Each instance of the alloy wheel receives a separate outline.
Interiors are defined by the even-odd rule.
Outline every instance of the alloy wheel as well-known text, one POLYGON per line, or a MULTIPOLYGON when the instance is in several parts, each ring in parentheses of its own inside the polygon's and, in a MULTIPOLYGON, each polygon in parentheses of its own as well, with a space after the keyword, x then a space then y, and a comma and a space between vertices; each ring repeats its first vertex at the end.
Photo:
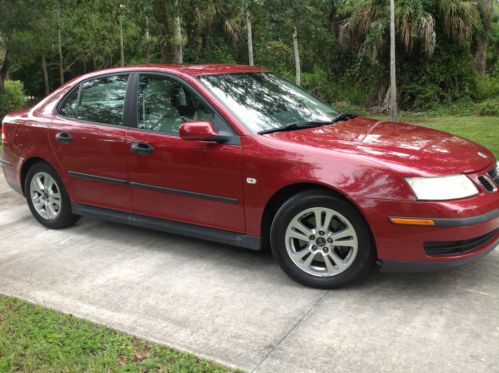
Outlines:
POLYGON ((38 172, 32 178, 30 186, 30 197, 33 205, 37 213, 44 219, 49 220, 53 220, 57 218, 61 210, 61 204, 62 206, 60 189, 53 177, 45 172, 38 172))
POLYGON ((300 212, 293 218, 286 229, 285 244, 287 252, 295 265, 308 274, 320 277, 331 277, 343 272, 351 266, 357 256, 358 248, 358 239, 356 230, 350 221, 344 216, 333 209, 321 207, 313 207, 300 212))

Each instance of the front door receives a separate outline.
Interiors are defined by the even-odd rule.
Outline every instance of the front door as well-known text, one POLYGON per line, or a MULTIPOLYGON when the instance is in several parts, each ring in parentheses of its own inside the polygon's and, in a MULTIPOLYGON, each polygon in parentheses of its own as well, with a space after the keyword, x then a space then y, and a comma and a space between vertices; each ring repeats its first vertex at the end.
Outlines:
POLYGON ((128 79, 128 75, 122 74, 95 78, 81 83, 71 91, 62 104, 50 126, 49 138, 58 160, 65 172, 63 177, 72 201, 104 208, 132 211, 131 193, 128 181, 127 159, 129 152, 125 139, 126 135, 123 112, 128 79))
POLYGON ((223 144, 212 142, 182 140, 177 133, 182 122, 193 120, 210 120, 221 134, 231 130, 221 117, 190 87, 172 77, 154 74, 141 74, 137 80, 137 128, 129 128, 128 133, 130 183, 132 191, 134 209, 136 213, 176 221, 243 233, 245 229, 242 188, 241 147, 237 144, 223 144))

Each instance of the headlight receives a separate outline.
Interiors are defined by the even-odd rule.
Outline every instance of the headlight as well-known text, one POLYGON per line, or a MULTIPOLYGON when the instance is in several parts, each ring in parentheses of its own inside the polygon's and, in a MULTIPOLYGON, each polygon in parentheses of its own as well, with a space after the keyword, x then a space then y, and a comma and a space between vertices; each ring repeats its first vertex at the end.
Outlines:
POLYGON ((452 176, 438 177, 424 177, 406 178, 406 180, 414 192, 418 200, 449 200, 469 197, 478 194, 478 189, 468 177, 464 175, 450 175, 452 176))

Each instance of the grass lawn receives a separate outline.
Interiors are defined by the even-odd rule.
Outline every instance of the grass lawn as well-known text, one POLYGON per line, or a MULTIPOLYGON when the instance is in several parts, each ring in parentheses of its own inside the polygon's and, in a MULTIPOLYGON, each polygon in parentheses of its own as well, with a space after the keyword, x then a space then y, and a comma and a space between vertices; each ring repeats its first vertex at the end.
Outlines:
POLYGON ((10 297, 0 296, 0 372, 66 372, 70 371, 107 372, 148 372, 227 372, 231 370, 209 362, 200 360, 193 355, 176 351, 170 348, 143 341, 131 336, 111 330, 71 316, 53 311, 43 307, 30 304, 10 297))
MULTIPOLYGON (((402 114, 399 118, 400 122, 412 123, 436 129, 458 135, 474 141, 482 145, 494 153, 496 159, 499 159, 499 117, 487 116, 489 117, 469 116, 462 117, 454 116, 445 116, 429 117, 424 115, 408 114, 402 114)), ((379 118, 386 120, 388 118, 384 116, 379 118)))

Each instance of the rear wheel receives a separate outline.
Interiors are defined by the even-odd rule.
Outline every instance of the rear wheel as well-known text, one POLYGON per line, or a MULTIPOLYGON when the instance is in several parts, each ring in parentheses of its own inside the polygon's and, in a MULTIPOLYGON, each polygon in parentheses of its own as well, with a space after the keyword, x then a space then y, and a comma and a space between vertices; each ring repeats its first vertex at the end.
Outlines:
POLYGON ((25 182, 25 193, 29 207, 34 217, 43 225, 49 228, 58 229, 68 227, 74 224, 80 217, 71 213, 71 202, 62 182, 54 170, 48 165, 44 163, 35 163, 28 171, 25 182))
POLYGON ((369 230, 363 218, 354 206, 340 198, 322 191, 310 191, 296 194, 282 206, 277 213, 272 224, 271 233, 271 244, 273 253, 281 268, 291 277, 297 281, 308 286, 323 288, 336 288, 359 279, 368 272, 374 261, 374 250, 369 230))

